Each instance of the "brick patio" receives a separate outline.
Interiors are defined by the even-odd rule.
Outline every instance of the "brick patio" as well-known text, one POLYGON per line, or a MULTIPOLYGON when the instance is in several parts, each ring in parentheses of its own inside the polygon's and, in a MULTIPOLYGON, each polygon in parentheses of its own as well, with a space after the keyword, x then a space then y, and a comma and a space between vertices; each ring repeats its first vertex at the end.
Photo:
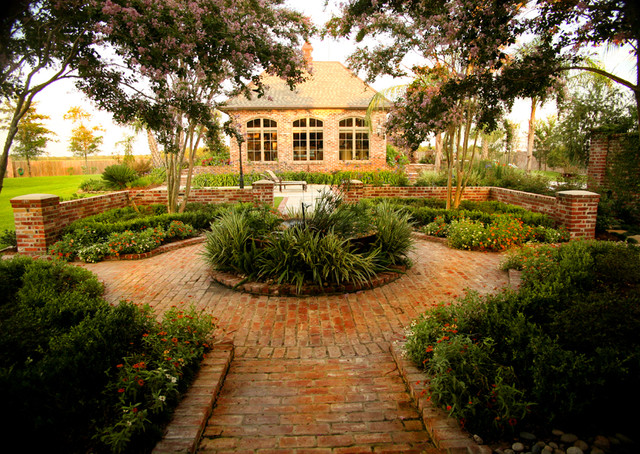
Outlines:
POLYGON ((150 304, 159 314, 180 302, 191 303, 217 317, 219 325, 218 340, 235 344, 235 356, 199 446, 200 453, 226 452, 297 453, 423 452, 437 453, 402 380, 389 350, 390 343, 402 339, 405 328, 413 319, 436 303, 462 294, 467 287, 486 294, 507 285, 507 273, 497 269, 503 255, 453 250, 441 243, 419 239, 412 255, 414 266, 400 279, 381 288, 350 294, 300 298, 259 296, 239 293, 212 282, 201 256, 203 245, 194 245, 139 261, 104 262, 80 265, 97 274, 106 286, 105 297, 113 303, 123 299, 150 304))

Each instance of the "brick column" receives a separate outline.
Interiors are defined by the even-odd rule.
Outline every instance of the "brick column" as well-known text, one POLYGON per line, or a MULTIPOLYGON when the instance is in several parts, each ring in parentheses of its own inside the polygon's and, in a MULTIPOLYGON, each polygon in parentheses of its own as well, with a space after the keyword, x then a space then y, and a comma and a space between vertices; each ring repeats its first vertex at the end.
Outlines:
POLYGON ((597 209, 600 195, 592 192, 579 190, 559 191, 556 197, 556 212, 555 219, 569 231, 571 240, 578 239, 591 239, 595 238, 595 232, 597 213, 597 209))
POLYGON ((260 180, 252 183, 252 188, 253 200, 254 204, 262 204, 273 205, 274 199, 274 182, 267 180, 260 180))
POLYGON ((364 190, 364 184, 359 180, 350 180, 349 182, 343 185, 344 197, 344 202, 351 203, 356 203, 363 198, 364 190))
POLYGON ((11 199, 11 203, 14 213, 15 228, 16 232, 18 252, 29 255, 39 255, 46 254, 48 247, 54 243, 57 237, 59 227, 58 222, 60 201, 58 196, 49 194, 29 194, 11 199))
POLYGON ((607 158, 610 146, 610 135, 604 134, 595 134, 591 139, 589 149, 589 159, 587 173, 587 189, 596 189, 604 185, 607 165, 607 158))

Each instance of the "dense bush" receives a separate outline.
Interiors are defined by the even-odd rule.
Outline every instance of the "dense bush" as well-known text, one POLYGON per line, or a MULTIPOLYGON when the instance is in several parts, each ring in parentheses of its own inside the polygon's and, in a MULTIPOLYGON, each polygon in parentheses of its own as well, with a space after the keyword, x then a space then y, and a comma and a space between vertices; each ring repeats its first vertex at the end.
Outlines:
POLYGON ((388 204, 368 209, 360 204, 341 204, 339 199, 328 193, 324 193, 314 211, 303 219, 289 221, 293 224, 283 229, 280 220, 271 212, 248 210, 234 210, 225 214, 217 221, 213 223, 207 237, 205 256, 208 263, 216 269, 235 272, 260 281, 294 284, 298 290, 307 282, 321 286, 328 284, 357 283, 362 284, 371 280, 377 273, 395 265, 408 264, 407 254, 411 246, 411 227, 407 215, 399 212, 388 204))
POLYGON ((126 164, 117 164, 106 167, 102 174, 102 178, 109 189, 125 189, 127 185, 138 177, 138 173, 126 164))
POLYGON ((0 249, 5 247, 9 247, 9 246, 13 247, 17 246, 17 239, 15 230, 6 229, 0 232, 0 249))
POLYGON ((104 192, 109 190, 110 188, 104 180, 94 178, 90 178, 85 180, 79 185, 79 189, 86 192, 104 192))
MULTIPOLYGON (((301 181, 305 181, 309 184, 340 185, 349 180, 359 180, 368 185, 380 186, 384 184, 388 184, 394 186, 408 186, 409 181, 405 174, 401 172, 389 171, 374 171, 370 172, 352 171, 340 171, 331 173, 309 172, 293 172, 289 171, 276 174, 284 180, 301 181)), ((192 184, 194 188, 209 187, 239 186, 239 174, 232 174, 230 173, 217 175, 213 174, 201 174, 194 177, 192 184)), ((245 184, 249 185, 256 181, 265 179, 265 175, 258 173, 249 173, 244 175, 244 180, 245 184)))
POLYGON ((109 255, 148 252, 164 242, 187 238, 208 227, 213 220, 229 209, 230 205, 208 205, 193 203, 187 205, 184 213, 167 213, 165 205, 155 205, 140 207, 136 210, 131 207, 115 209, 76 221, 65 228, 60 239, 50 249, 50 254, 63 260, 71 260, 77 257, 90 262, 98 261, 109 255))
POLYGON ((504 266, 523 270, 523 283, 520 290, 486 297, 470 294, 449 305, 441 305, 413 322, 407 337, 406 349, 408 356, 430 376, 431 398, 472 431, 495 438, 530 425, 550 425, 585 430, 591 428, 624 430, 629 427, 628 408, 635 408, 640 402, 635 389, 640 371, 640 248, 621 244, 592 242, 571 242, 560 247, 544 246, 525 248, 511 256, 504 266))
POLYGON ((205 351, 213 327, 211 319, 193 311, 170 311, 159 324, 150 310, 125 302, 112 306, 101 298, 102 286, 91 273, 81 268, 19 256, 11 260, 0 261, 0 385, 3 391, 2 428, 8 436, 3 442, 4 449, 13 452, 25 451, 25 439, 30 451, 79 453, 92 452, 146 452, 157 441, 181 391, 185 390, 205 351))
MULTIPOLYGON (((492 186, 551 196, 560 190, 583 189, 584 183, 578 179, 566 179, 562 178, 553 186, 549 178, 535 173, 528 173, 521 169, 493 161, 478 161, 473 167, 468 176, 467 186, 492 186)), ((447 186, 447 171, 427 171, 419 175, 415 186, 431 186, 442 187, 447 186)), ((456 181, 455 173, 452 180, 455 187, 456 181)))

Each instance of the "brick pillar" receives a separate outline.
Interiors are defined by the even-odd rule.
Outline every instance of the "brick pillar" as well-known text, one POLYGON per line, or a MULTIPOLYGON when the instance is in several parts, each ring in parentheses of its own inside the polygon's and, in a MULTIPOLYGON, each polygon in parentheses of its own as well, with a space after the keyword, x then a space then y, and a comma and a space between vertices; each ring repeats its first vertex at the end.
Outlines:
POLYGON ((571 240, 578 239, 591 239, 595 238, 595 232, 597 213, 597 209, 600 195, 592 192, 580 190, 558 191, 556 198, 556 220, 568 230, 570 234, 571 240))
POLYGON ((356 203, 363 198, 364 188, 364 184, 359 180, 351 180, 347 183, 343 184, 344 202, 351 203, 356 203))
POLYGON ((59 228, 58 223, 58 211, 60 203, 58 196, 49 194, 29 194, 11 199, 11 203, 14 213, 15 228, 16 232, 18 252, 29 255, 39 255, 46 254, 48 247, 56 241, 59 228))
POLYGON ((607 163, 607 156, 609 152, 610 144, 610 135, 604 134, 594 134, 590 141, 589 152, 589 159, 587 173, 587 189, 596 189, 603 186, 605 182, 607 163))
POLYGON ((267 180, 260 180, 252 183, 252 188, 253 200, 254 204, 262 204, 273 205, 274 199, 274 182, 267 180))

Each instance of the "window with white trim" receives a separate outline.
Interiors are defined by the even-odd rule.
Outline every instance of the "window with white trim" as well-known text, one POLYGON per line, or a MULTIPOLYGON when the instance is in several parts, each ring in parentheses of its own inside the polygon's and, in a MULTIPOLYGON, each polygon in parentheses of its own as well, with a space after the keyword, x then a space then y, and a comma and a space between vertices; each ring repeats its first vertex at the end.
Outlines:
POLYGON ((277 160, 277 122, 266 118, 259 118, 247 122, 247 155, 249 161, 273 161, 277 160))
POLYGON ((365 122, 364 118, 353 117, 344 119, 339 122, 339 156, 340 160, 369 160, 369 130, 365 122))
POLYGON ((293 161, 318 161, 323 159, 323 121, 312 118, 304 118, 293 121, 293 161))

